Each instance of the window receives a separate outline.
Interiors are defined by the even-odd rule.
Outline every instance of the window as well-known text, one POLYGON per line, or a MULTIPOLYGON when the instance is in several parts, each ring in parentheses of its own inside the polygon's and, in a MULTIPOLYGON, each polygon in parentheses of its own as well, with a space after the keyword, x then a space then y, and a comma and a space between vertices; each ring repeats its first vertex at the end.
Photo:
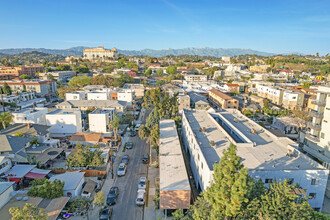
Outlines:
POLYGON ((323 122, 327 123, 328 121, 327 120, 323 120, 323 122))
POLYGON ((320 208, 313 208, 315 212, 316 211, 319 212, 320 210, 320 208))
POLYGON ((203 169, 203 163, 201 163, 201 169, 203 169))
POLYGON ((265 179, 265 182, 266 184, 274 182, 273 181, 273 179, 265 179))
POLYGON ((315 199, 316 197, 316 193, 309 193, 309 194, 308 198, 311 199, 315 199))
POLYGON ((321 134, 321 138, 324 139, 325 135, 322 131, 321 134))
POLYGON ((317 179, 312 179, 311 184, 312 185, 318 185, 319 184, 319 180, 317 179))

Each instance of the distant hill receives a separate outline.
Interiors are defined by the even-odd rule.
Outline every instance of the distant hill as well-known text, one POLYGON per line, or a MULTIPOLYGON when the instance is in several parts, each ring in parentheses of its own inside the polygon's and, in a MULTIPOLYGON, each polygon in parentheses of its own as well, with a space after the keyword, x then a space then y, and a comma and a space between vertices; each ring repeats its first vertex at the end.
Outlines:
MULTIPOLYGON (((169 49, 155 50, 151 49, 135 50, 118 50, 119 53, 126 55, 146 55, 155 57, 159 57, 169 55, 182 55, 187 54, 187 55, 210 56, 218 57, 225 56, 234 56, 248 54, 254 54, 262 56, 271 56, 276 54, 271 53, 258 51, 250 49, 234 48, 215 48, 203 47, 201 48, 193 48, 173 49, 169 49)), ((67 49, 56 49, 34 48, 27 48, 5 49, 0 49, 0 53, 11 55, 25 52, 29 52, 36 51, 49 54, 56 54, 64 56, 81 56, 83 53, 83 49, 88 47, 78 46, 80 47, 74 47, 67 49)))

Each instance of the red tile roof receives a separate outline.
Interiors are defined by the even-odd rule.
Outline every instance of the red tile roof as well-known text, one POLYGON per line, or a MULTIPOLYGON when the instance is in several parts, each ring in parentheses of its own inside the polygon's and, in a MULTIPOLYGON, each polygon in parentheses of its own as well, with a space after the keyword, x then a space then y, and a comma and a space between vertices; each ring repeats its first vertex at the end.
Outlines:
POLYGON ((231 84, 227 83, 226 85, 229 87, 239 87, 239 85, 237 84, 231 84))

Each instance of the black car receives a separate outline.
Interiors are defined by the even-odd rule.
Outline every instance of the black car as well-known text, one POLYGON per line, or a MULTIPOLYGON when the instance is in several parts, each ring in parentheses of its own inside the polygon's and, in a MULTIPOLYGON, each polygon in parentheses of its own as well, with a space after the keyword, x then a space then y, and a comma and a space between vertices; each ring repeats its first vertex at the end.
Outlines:
POLYGON ((143 163, 147 164, 149 161, 149 155, 148 154, 144 154, 142 160, 143 163))
POLYGON ((125 163, 127 166, 129 159, 129 157, 126 153, 122 158, 121 163, 125 163))
POLYGON ((113 209, 109 207, 105 207, 100 213, 100 218, 98 219, 103 220, 110 220, 112 215, 113 209))
POLYGON ((111 187, 110 191, 107 197, 106 203, 110 206, 116 204, 117 198, 119 194, 119 188, 117 187, 111 187))
POLYGON ((126 145, 126 149, 132 149, 133 147, 133 142, 129 141, 128 141, 126 145))

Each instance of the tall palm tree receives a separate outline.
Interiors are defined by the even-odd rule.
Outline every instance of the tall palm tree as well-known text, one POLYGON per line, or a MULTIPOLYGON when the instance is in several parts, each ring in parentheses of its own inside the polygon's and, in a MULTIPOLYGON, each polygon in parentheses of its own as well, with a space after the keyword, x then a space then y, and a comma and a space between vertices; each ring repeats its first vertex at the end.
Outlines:
POLYGON ((12 121, 13 115, 9 112, 2 112, 0 115, 0 121, 2 124, 4 130, 6 128, 6 124, 8 124, 12 121))
POLYGON ((115 113, 113 115, 113 119, 114 120, 110 121, 109 125, 110 125, 109 127, 113 130, 114 134, 115 141, 117 141, 118 131, 119 123, 120 125, 120 120, 119 116, 115 113))

